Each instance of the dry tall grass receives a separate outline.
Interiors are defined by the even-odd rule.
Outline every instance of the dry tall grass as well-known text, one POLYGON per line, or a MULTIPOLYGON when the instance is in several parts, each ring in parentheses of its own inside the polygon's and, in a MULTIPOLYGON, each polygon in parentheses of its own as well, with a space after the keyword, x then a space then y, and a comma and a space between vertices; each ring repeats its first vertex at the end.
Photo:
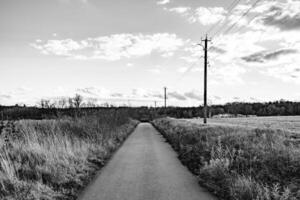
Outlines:
POLYGON ((112 113, 107 115, 99 114, 93 114, 82 117, 76 119, 70 118, 51 120, 23 120, 12 123, 8 123, 3 129, 0 139, 0 199, 6 200, 65 199, 75 199, 77 193, 84 185, 95 171, 101 167, 134 128, 137 122, 129 119, 128 116, 116 115, 112 113))
POLYGON ((254 128, 244 128, 240 126, 208 125, 206 126, 185 121, 168 118, 154 120, 153 123, 179 153, 179 157, 184 164, 194 173, 198 175, 200 183, 204 185, 223 199, 238 200, 293 200, 300 199, 300 140, 299 142, 300 135, 282 130, 278 130, 254 128))

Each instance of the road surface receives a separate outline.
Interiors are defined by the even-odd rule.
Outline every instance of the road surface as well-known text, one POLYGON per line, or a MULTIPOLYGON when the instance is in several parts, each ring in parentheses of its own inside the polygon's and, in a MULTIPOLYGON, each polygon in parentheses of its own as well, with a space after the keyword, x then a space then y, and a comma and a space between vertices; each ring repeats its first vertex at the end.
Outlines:
POLYGON ((121 148, 116 153, 113 157, 101 171, 94 181, 92 182, 78 198, 80 200, 215 200, 215 198, 198 185, 196 178, 183 166, 177 158, 176 154, 169 144, 167 144, 161 134, 156 131, 150 123, 141 123, 125 142, 121 148))

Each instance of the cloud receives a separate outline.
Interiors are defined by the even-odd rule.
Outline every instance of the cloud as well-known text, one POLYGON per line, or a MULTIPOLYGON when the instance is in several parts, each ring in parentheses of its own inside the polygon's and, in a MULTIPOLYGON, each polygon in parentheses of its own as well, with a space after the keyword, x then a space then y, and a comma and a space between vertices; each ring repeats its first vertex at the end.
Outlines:
POLYGON ((233 97, 233 100, 238 101, 242 100, 241 99, 240 97, 233 97))
POLYGON ((168 11, 180 14, 182 14, 182 15, 186 13, 192 9, 189 7, 173 7, 175 8, 171 8, 169 9, 165 8, 165 10, 169 10, 168 11))
POLYGON ((283 0, 279 1, 269 0, 260 1, 256 7, 251 11, 249 16, 256 15, 256 16, 250 26, 255 29, 266 29, 270 27, 276 28, 283 31, 287 31, 300 29, 300 2, 297 0, 283 0))
POLYGON ((292 82, 298 84, 300 84, 300 67, 292 64, 287 65, 272 67, 269 68, 264 72, 265 74, 270 76, 281 80, 285 82, 292 82))
POLYGON ((183 101, 187 99, 185 96, 175 91, 173 92, 169 92, 168 95, 169 97, 174 99, 177 100, 183 101))
POLYGON ((0 94, 0 99, 11 99, 13 97, 10 95, 4 94, 0 94))
POLYGON ((148 69, 149 72, 156 74, 160 74, 161 73, 161 69, 155 68, 151 69, 148 69))
POLYGON ((223 21, 226 17, 227 11, 222 7, 199 7, 195 9, 193 9, 190 7, 185 7, 181 6, 183 7, 164 8, 164 10, 171 12, 173 12, 185 17, 188 21, 188 22, 193 23, 199 22, 203 25, 209 25, 214 24, 220 21, 223 21))
POLYGON ((284 16, 280 18, 278 18, 274 16, 270 16, 263 18, 263 21, 265 25, 269 25, 278 27, 282 30, 289 30, 296 29, 300 29, 300 14, 297 15, 293 17, 289 16, 284 16))
POLYGON ((121 93, 114 93, 110 95, 113 97, 120 97, 118 98, 125 96, 121 93))
POLYGON ((278 49, 280 50, 270 51, 265 51, 252 54, 248 56, 242 57, 243 60, 247 62, 253 62, 264 63, 271 60, 274 60, 281 56, 292 54, 294 54, 298 52, 298 50, 294 49, 278 49))
POLYGON ((126 66, 130 68, 134 66, 134 64, 132 63, 127 63, 126 66))
POLYGON ((223 49, 216 46, 211 46, 210 51, 213 52, 220 54, 222 54, 226 53, 226 50, 223 49))
POLYGON ((269 26, 273 26, 278 28, 282 30, 287 30, 300 29, 300 2, 295 0, 285 0, 287 1, 279 2, 274 2, 270 1, 266 3, 261 5, 262 6, 258 8, 255 10, 263 14, 263 16, 259 18, 263 24, 269 26))
POLYGON ((156 93, 151 95, 155 98, 157 98, 162 99, 163 97, 163 95, 159 93, 156 93))
MULTIPOLYGON (((73 0, 57 0, 63 3, 72 3, 75 1, 73 0)), ((76 1, 84 4, 87 4, 88 2, 88 0, 78 0, 76 1)))
MULTIPOLYGON (((197 45, 193 45, 193 42, 190 42, 188 46, 189 47, 184 48, 185 55, 183 55, 179 58, 183 60, 184 60, 189 63, 194 63, 200 60, 200 58, 204 56, 203 50, 201 46, 197 45)), ((195 41, 194 44, 197 44, 195 41)))
POLYGON ((208 80, 209 84, 213 84, 222 85, 226 84, 229 85, 234 85, 243 84, 244 82, 242 75, 243 75, 248 71, 243 67, 234 63, 226 63, 226 64, 215 66, 210 67, 208 71, 209 77, 213 77, 213 78, 208 80))
POLYGON ((222 7, 200 7, 195 10, 194 15, 193 15, 189 17, 189 21, 192 23, 196 22, 200 22, 203 25, 209 25, 214 24, 218 22, 223 21, 226 17, 227 11, 222 7))
POLYGON ((115 34, 108 36, 104 36, 93 38, 89 38, 80 41, 76 41, 72 39, 56 40, 49 40, 45 42, 37 42, 30 45, 39 50, 46 55, 53 55, 62 56, 75 59, 99 59, 111 61, 119 60, 123 58, 127 58, 144 56, 149 55, 153 52, 161 53, 161 56, 172 56, 175 51, 186 43, 182 38, 178 38, 176 34, 162 33, 157 33, 152 35, 134 34, 115 34))
POLYGON ((110 95, 110 91, 105 88, 91 87, 85 87, 83 88, 78 88, 74 91, 77 93, 83 96, 91 98, 98 97, 98 98, 109 97, 110 95))
POLYGON ((196 91, 192 91, 184 93, 185 96, 191 99, 202 101, 203 99, 202 93, 201 95, 200 92, 196 91))
POLYGON ((218 23, 219 22, 223 22, 229 25, 236 24, 236 26, 245 26, 250 27, 255 29, 266 28, 266 26, 279 28, 282 30, 292 30, 300 28, 300 2, 297 0, 284 0, 280 1, 268 0, 257 2, 256 7, 252 9, 248 16, 241 18, 242 15, 252 6, 248 4, 243 4, 237 5, 232 11, 230 15, 228 15, 228 11, 222 7, 202 7, 194 8, 181 6, 181 7, 168 8, 164 8, 164 10, 175 13, 179 14, 187 19, 190 23, 194 23, 198 22, 205 26, 218 23))
POLYGON ((72 54, 71 52, 79 50, 81 50, 87 47, 88 44, 84 41, 80 42, 75 41, 71 39, 66 39, 64 40, 49 40, 45 43, 40 42, 31 44, 31 46, 41 51, 43 54, 47 55, 54 54, 52 55, 65 56, 72 56, 72 54))
POLYGON ((212 97, 216 100, 221 100, 222 98, 218 96, 217 97, 216 95, 212 97))
POLYGON ((171 2, 169 1, 171 0, 161 0, 156 2, 158 3, 156 4, 161 5, 165 5, 171 2))

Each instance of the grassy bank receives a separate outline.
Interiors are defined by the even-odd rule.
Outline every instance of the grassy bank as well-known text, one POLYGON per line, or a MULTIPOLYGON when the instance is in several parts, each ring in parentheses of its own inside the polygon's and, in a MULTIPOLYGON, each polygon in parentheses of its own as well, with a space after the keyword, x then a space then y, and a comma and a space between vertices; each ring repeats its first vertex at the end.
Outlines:
POLYGON ((282 130, 277 130, 245 127, 239 126, 213 125, 201 125, 182 120, 178 120, 169 118, 158 119, 153 121, 153 125, 163 134, 168 141, 179 154, 180 159, 192 172, 198 176, 199 182, 213 192, 222 199, 241 200, 293 200, 300 199, 300 143, 298 134, 282 130))
POLYGON ((107 113, 104 115, 100 113, 95 113, 76 118, 65 118, 50 120, 22 120, 11 123, 5 122, 0 139, 0 199, 10 200, 61 199, 75 199, 77 194, 89 180, 96 171, 103 166, 105 162, 121 144, 136 126, 137 121, 130 120, 126 114, 107 113))

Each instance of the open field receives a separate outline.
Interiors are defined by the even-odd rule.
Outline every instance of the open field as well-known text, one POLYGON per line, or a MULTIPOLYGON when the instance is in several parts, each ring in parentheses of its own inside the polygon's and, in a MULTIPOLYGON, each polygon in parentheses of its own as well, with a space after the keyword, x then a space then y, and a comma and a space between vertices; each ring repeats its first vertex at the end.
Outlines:
MULTIPOLYGON (((300 133, 300 116, 274 116, 270 117, 255 117, 233 118, 214 118, 208 119, 208 122, 213 124, 226 125, 236 125, 249 127, 258 128, 265 128, 276 129, 287 130, 300 133)), ((190 122, 202 124, 203 120, 199 118, 195 119, 188 119, 190 122)))
POLYGON ((179 154, 179 158, 193 173, 197 175, 200 183, 209 189, 222 199, 239 200, 293 200, 300 199, 300 136, 296 127, 291 121, 297 121, 299 117, 281 117, 288 122, 275 117, 269 118, 253 118, 247 126, 243 126, 248 118, 242 119, 212 119, 214 123, 207 125, 203 125, 199 119, 186 120, 182 119, 165 118, 157 119, 152 122, 155 127, 162 133, 167 140, 179 154), (272 124, 276 122, 270 120, 278 120, 274 130, 270 128, 267 123, 272 124))
POLYGON ((111 157, 112 153, 118 148, 136 126, 137 121, 131 120, 126 113, 122 113, 106 112, 105 114, 97 112, 74 118, 69 117, 47 120, 23 120, 12 122, 7 122, 1 123, 0 148, 0 199, 7 200, 34 200, 41 199, 45 200, 60 199, 75 199, 77 194, 96 171, 103 166, 107 159, 111 157))

